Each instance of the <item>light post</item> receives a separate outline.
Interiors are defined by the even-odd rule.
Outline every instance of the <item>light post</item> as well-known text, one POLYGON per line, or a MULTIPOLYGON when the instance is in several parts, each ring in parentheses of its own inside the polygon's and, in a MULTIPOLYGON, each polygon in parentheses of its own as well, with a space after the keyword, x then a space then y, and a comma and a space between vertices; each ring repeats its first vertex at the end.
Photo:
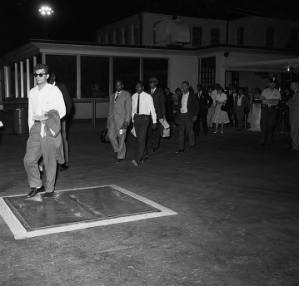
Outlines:
POLYGON ((48 5, 41 5, 38 11, 43 20, 43 25, 45 39, 46 37, 48 40, 48 24, 49 18, 51 18, 54 13, 54 10, 48 5))

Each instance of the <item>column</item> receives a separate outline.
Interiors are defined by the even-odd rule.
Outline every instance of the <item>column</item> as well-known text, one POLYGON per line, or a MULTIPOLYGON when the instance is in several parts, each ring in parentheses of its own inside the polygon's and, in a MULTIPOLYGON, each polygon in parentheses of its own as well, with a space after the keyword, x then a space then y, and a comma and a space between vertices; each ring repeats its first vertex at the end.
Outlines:
POLYGON ((19 96, 19 91, 18 78, 19 80, 18 75, 18 63, 16 63, 14 64, 15 70, 15 98, 18 98, 19 96))
POLYGON ((5 94, 5 98, 9 98, 10 96, 10 81, 9 72, 9 68, 8 66, 4 66, 4 78, 5 94))
POLYGON ((30 75, 31 77, 30 72, 30 60, 28 59, 26 59, 26 86, 27 92, 26 96, 27 98, 30 90, 30 75))
POLYGON ((140 58, 139 73, 139 80, 142 81, 143 81, 143 76, 144 78, 143 71, 143 58, 140 58))
POLYGON ((46 54, 44 53, 42 53, 42 64, 46 64, 46 54))
POLYGON ((109 57, 109 95, 113 93, 113 87, 114 85, 113 80, 114 82, 113 73, 113 57, 109 57))
MULTIPOLYGON (((36 65, 37 63, 37 57, 35 56, 33 56, 33 70, 36 65)), ((36 82, 34 78, 34 86, 36 86, 36 82)))
POLYGON ((20 93, 20 97, 23 98, 24 98, 24 65, 23 61, 20 61, 20 90, 21 88, 20 93))
POLYGON ((82 56, 78 55, 76 57, 76 77, 77 81, 76 90, 76 98, 80 99, 81 97, 81 57, 82 56))

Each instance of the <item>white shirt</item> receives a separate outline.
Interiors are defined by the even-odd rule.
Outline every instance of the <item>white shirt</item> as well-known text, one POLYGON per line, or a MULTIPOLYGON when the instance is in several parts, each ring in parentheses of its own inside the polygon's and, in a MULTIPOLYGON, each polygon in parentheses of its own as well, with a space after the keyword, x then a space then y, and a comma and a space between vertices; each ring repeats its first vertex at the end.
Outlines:
POLYGON ((34 123, 33 117, 36 115, 43 115, 47 112, 51 110, 55 110, 60 114, 60 118, 64 117, 66 113, 66 109, 62 93, 61 92, 58 87, 47 83, 41 90, 36 86, 30 90, 28 97, 28 125, 30 130, 34 123))
MULTIPOLYGON (((145 92, 141 92, 143 93, 140 93, 139 106, 139 114, 146 115, 151 115, 153 123, 157 123, 157 118, 153 102, 152 96, 149 94, 145 92)), ((135 93, 132 97, 132 120, 134 120, 134 116, 137 112, 138 94, 139 93, 135 93)))
POLYGON ((279 100, 281 99, 281 95, 279 91, 280 90, 275 89, 271 90, 270 88, 265 88, 267 89, 264 89, 261 95, 262 101, 265 105, 266 104, 270 106, 274 106, 277 105, 279 100), (277 101, 276 103, 271 101, 272 100, 277 101))
POLYGON ((242 93, 241 95, 237 97, 237 106, 240 106, 238 107, 242 106, 242 100, 244 96, 242 93))
POLYGON ((154 89, 151 89, 151 95, 153 95, 156 90, 156 88, 152 88, 154 89))
POLYGON ((183 113, 187 113, 188 111, 187 104, 188 102, 189 92, 186 93, 182 95, 181 104, 180 112, 183 113))

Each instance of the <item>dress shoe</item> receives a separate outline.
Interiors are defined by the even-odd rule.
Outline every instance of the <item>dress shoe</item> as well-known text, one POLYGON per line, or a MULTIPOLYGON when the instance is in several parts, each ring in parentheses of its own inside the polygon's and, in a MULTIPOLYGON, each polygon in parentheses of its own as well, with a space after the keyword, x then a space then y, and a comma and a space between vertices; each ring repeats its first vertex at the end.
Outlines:
POLYGON ((62 171, 64 171, 68 169, 69 167, 69 165, 67 164, 63 164, 59 166, 59 170, 62 171))
POLYGON ((46 192, 42 195, 44 199, 45 198, 52 198, 56 196, 56 194, 53 190, 52 192, 46 192))
POLYGON ((119 163, 124 162, 126 160, 124 159, 118 158, 116 162, 119 163))
POLYGON ((37 195, 38 193, 43 192, 44 192, 44 188, 43 186, 39 188, 32 187, 30 192, 26 195, 26 198, 31 198, 37 195))
POLYGON ((184 152, 184 149, 179 149, 177 152, 176 150, 176 154, 179 154, 184 152))
POLYGON ((136 167, 140 166, 139 165, 136 160, 132 160, 132 164, 136 167))

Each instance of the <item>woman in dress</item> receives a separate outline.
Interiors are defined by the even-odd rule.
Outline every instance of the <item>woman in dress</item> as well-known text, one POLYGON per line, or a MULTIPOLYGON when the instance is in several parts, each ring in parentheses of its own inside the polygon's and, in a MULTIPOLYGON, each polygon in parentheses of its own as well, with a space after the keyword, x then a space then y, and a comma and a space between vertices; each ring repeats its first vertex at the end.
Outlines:
MULTIPOLYGON (((214 104, 211 104, 208 109, 207 120, 208 128, 212 128, 213 126, 213 119, 215 111, 215 108, 214 104)), ((215 98, 217 91, 216 93, 216 89, 213 90, 212 87, 209 87, 208 90, 208 94, 209 96, 212 100, 214 103, 215 98)))
POLYGON ((221 125, 221 128, 220 133, 223 134, 224 124, 226 124, 230 122, 228 115, 228 114, 225 110, 225 105, 227 101, 227 95, 223 92, 223 88, 219 85, 216 85, 216 93, 214 101, 215 111, 213 118, 213 122, 215 125, 215 129, 213 132, 213 133, 217 133, 219 124, 221 125))

